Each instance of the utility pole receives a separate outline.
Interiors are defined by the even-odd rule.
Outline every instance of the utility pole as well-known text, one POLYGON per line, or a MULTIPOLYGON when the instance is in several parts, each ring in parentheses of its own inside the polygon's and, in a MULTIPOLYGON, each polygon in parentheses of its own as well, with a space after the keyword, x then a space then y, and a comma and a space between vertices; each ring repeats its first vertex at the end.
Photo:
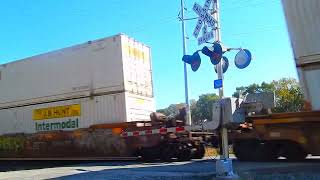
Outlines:
MULTIPOLYGON (((216 165, 217 177, 219 179, 238 179, 238 177, 233 171, 232 161, 229 157, 228 133, 228 129, 224 126, 222 122, 221 123, 221 127, 220 131, 221 137, 222 155, 219 160, 216 161, 216 165)), ((215 38, 216 42, 221 43, 221 36, 220 15, 220 11, 219 0, 213 0, 213 16, 216 21, 216 25, 215 34, 216 34, 215 38)), ((220 61, 217 65, 217 69, 218 79, 221 79, 222 83, 222 87, 220 88, 219 89, 219 95, 221 101, 224 97, 224 93, 223 88, 224 87, 223 82, 223 76, 222 61, 220 61)), ((224 116, 223 109, 221 109, 222 113, 222 116, 224 116)), ((222 121, 223 117, 221 117, 222 121)), ((223 108, 222 105, 221 108, 223 108)))
MULTIPOLYGON (((215 34, 216 34, 215 38, 216 42, 220 43, 221 41, 221 36, 220 17, 219 0, 214 0, 213 7, 213 16, 216 21, 216 27, 215 34)), ((221 130, 222 146, 222 159, 228 159, 229 157, 228 135, 228 132, 226 127, 222 126, 221 130)), ((217 66, 217 69, 218 79, 221 79, 223 83, 223 78, 222 61, 220 61, 217 66)), ((220 89, 219 87, 219 98, 222 99, 224 98, 224 94, 223 87, 224 87, 223 85, 220 89)))
MULTIPOLYGON (((188 82, 187 67, 185 61, 184 64, 184 73, 185 91, 185 95, 186 111, 187 125, 191 125, 192 121, 191 120, 191 114, 189 101, 188 86, 188 82)), ((182 27, 183 51, 183 55, 186 55, 186 39, 185 32, 184 15, 184 4, 183 0, 181 0, 181 17, 182 27)))

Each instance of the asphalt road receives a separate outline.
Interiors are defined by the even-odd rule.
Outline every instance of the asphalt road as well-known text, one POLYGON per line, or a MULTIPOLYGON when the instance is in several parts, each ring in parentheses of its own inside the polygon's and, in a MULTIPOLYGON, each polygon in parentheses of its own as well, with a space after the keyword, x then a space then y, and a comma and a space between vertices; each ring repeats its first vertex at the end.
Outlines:
MULTIPOLYGON (((50 162, 42 161, 0 161, 0 179, 6 179, 10 180, 17 179, 55 179, 70 180, 93 179, 128 180, 147 180, 155 179, 164 180, 168 179, 173 180, 192 180, 199 179, 204 180, 208 179, 212 180, 215 176, 215 160, 208 158, 203 160, 197 160, 185 162, 161 163, 145 163, 133 161, 121 162, 101 161, 97 162, 83 161, 54 161, 50 162)), ((240 162, 234 159, 234 171, 243 179, 291 179, 320 179, 320 159, 316 158, 312 158, 302 162, 291 163, 284 160, 279 160, 275 162, 262 163, 254 162, 240 162)))

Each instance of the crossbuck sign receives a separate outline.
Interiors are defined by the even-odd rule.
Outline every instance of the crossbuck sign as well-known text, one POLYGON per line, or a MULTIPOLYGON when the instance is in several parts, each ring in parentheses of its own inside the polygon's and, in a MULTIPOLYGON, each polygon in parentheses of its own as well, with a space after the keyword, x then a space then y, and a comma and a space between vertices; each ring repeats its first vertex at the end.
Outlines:
POLYGON ((196 27, 195 28, 193 34, 194 37, 198 39, 198 45, 200 45, 206 42, 214 37, 214 33, 215 23, 216 21, 211 15, 208 11, 210 6, 212 2, 212 0, 206 0, 206 1, 203 7, 202 7, 197 3, 195 3, 193 7, 193 11, 199 16, 196 27), (198 38, 199 34, 200 31, 202 27, 202 25, 204 25, 203 30, 203 36, 198 38), (211 27, 212 29, 209 33, 207 30, 207 26, 211 27))

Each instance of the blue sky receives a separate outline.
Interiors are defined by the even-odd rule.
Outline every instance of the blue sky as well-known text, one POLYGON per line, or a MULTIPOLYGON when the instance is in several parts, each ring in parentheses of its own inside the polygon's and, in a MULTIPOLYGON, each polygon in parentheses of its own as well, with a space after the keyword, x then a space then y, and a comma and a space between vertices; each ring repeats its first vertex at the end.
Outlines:
MULTIPOLYGON (((1 3, 0 12, 1 21, 0 36, 1 41, 0 52, 0 63, 8 62, 95 39, 109 36, 122 32, 146 44, 152 48, 154 88, 157 108, 163 108, 173 103, 184 102, 184 90, 182 52, 182 42, 181 25, 177 18, 180 8, 180 0, 107 0, 48 0, 44 1, 38 0, 10 0, 1 3)), ((225 45, 232 47, 241 47, 249 49, 252 53, 253 57, 252 63, 245 69, 241 70, 235 67, 233 59, 235 54, 234 52, 226 54, 230 62, 229 68, 225 75, 224 87, 226 96, 230 96, 234 92, 236 87, 264 81, 268 82, 285 77, 297 77, 290 44, 285 23, 280 0, 221 0, 221 16, 222 40, 225 45)), ((202 64, 197 72, 192 72, 189 67, 189 93, 190 99, 197 99, 202 93, 218 93, 213 87, 213 82, 217 77, 209 60, 202 56, 202 64)), ((200 48, 192 34, 196 21, 186 21, 186 29, 189 37, 187 49, 190 54, 200 48)), ((186 15, 188 19, 197 16, 192 10, 193 2, 203 4, 205 0, 184 0, 187 8, 186 15)))

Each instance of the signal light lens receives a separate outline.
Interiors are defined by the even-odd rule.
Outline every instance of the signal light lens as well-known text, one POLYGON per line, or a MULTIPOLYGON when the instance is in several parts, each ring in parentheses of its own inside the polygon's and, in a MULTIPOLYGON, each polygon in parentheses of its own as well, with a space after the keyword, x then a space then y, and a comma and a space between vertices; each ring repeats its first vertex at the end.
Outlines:
POLYGON ((182 61, 184 61, 186 63, 191 65, 192 72, 193 70, 194 72, 198 70, 201 64, 201 60, 200 56, 198 52, 196 52, 192 55, 184 55, 182 59, 182 61))
POLYGON ((200 51, 204 54, 209 57, 210 57, 210 60, 213 65, 217 65, 220 61, 222 57, 223 52, 222 47, 219 43, 214 43, 213 46, 213 50, 210 50, 208 47, 204 46, 202 50, 200 51))
POLYGON ((235 64, 237 68, 242 69, 246 68, 250 63, 252 58, 251 53, 250 51, 246 49, 243 49, 241 50, 236 54, 235 59, 235 64))
MULTIPOLYGON (((221 61, 222 65, 223 74, 224 73, 227 71, 227 70, 229 66, 229 59, 228 61, 227 57, 223 56, 221 61)), ((215 71, 217 74, 217 66, 214 66, 215 71)))

